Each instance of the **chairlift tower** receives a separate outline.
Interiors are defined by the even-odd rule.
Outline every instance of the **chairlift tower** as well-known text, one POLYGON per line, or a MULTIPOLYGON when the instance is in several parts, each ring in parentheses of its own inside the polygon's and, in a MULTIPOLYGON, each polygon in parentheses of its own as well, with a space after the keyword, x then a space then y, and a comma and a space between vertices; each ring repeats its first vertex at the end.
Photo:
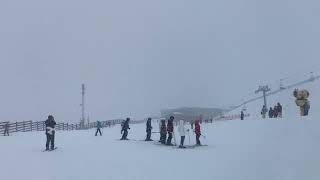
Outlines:
POLYGON ((259 86, 259 89, 255 91, 256 94, 260 92, 263 92, 264 102, 265 107, 267 108, 267 104, 266 93, 272 90, 266 85, 267 86, 259 86))

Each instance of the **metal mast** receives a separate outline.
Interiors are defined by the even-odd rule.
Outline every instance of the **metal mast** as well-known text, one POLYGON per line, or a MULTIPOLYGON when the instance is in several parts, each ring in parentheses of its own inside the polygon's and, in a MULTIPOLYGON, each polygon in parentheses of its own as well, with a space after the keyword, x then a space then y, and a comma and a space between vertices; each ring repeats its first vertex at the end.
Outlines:
POLYGON ((85 84, 82 84, 82 101, 81 105, 82 111, 81 121, 80 122, 81 128, 84 128, 85 120, 85 84))

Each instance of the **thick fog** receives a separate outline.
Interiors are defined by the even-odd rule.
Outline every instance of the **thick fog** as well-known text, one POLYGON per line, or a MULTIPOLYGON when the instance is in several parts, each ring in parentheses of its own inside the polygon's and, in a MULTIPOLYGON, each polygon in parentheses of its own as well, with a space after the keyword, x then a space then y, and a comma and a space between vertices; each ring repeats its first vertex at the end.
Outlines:
POLYGON ((254 91, 261 84, 267 83, 298 72, 307 72, 319 66, 320 28, 320 3, 314 0, 304 1, 294 0, 290 1, 276 0, 263 1, 255 0, 205 0, 201 1, 163 0, 159 1, 141 0, 128 1, 110 0, 57 0, 53 1, 37 0, 0 0, 0 80, 1 84, 0 103, 0 121, 44 120, 48 114, 53 114, 58 121, 76 121, 80 120, 81 83, 85 83, 87 87, 86 97, 87 113, 92 121, 130 117, 137 119, 158 114, 161 109, 179 107, 223 107, 231 105, 240 100, 242 96, 254 91))

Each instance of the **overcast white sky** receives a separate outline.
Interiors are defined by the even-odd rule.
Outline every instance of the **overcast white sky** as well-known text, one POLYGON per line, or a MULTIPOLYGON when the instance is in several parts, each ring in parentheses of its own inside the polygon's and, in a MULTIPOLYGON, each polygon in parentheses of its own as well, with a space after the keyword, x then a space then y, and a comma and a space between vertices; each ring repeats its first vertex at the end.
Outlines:
POLYGON ((81 83, 87 83, 87 109, 92 121, 126 117, 141 118, 155 114, 161 109, 184 106, 217 107, 229 105, 240 100, 241 96, 253 91, 259 84, 272 81, 297 72, 303 72, 319 65, 320 49, 320 2, 315 0, 270 0, 266 1, 252 0, 204 0, 200 1, 164 0, 159 1, 143 0, 57 0, 53 1, 37 0, 0 0, 0 80, 1 84, 0 103, 0 121, 44 120, 48 114, 54 114, 58 121, 78 121, 80 117, 81 83))

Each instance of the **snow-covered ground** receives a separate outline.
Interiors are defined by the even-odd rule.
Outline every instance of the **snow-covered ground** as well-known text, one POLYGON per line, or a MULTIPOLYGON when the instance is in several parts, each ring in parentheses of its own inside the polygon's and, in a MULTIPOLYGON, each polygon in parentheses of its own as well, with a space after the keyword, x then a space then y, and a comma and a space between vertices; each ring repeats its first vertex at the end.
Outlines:
MULTIPOLYGON (((247 105, 248 112, 253 116, 243 121, 235 120, 202 125, 203 134, 206 135, 206 139, 202 139, 203 143, 210 146, 191 149, 180 149, 157 145, 153 142, 133 141, 119 141, 121 129, 117 126, 113 128, 105 128, 102 137, 94 137, 94 130, 82 131, 56 132, 56 144, 59 148, 53 152, 40 152, 44 149, 45 137, 44 132, 18 133, 10 137, 0 137, 0 179, 11 180, 107 180, 145 180, 149 179, 156 180, 172 179, 181 180, 285 180, 318 180, 320 176, 320 148, 319 113, 317 113, 319 92, 319 85, 316 83, 305 85, 311 92, 312 109, 309 117, 302 118, 298 116, 298 109, 294 103, 291 91, 287 91, 269 98, 269 103, 273 104, 279 101, 284 105, 285 114, 283 119, 268 119, 262 120, 259 115, 262 102, 258 101, 247 105)), ((145 138, 145 125, 131 125, 130 138, 136 140, 141 140, 145 138)), ((195 136, 191 133, 191 144, 195 143, 195 136)), ((154 134, 153 139, 159 139, 158 134, 154 134)), ((189 144, 188 136, 185 143, 189 144)), ((154 123, 155 131, 158 127, 154 123)), ((233 113, 239 112, 236 109, 233 113)))

